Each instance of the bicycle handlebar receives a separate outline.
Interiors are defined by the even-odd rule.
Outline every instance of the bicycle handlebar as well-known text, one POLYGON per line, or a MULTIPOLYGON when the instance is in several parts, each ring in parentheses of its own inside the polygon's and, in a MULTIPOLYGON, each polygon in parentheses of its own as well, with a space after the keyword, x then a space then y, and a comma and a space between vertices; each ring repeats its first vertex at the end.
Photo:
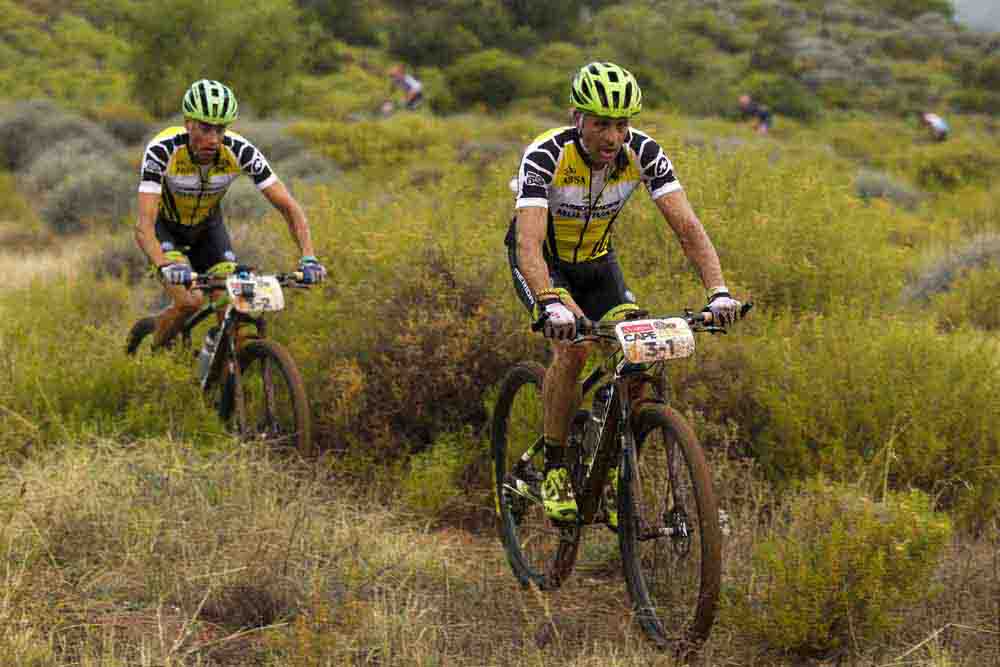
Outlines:
MULTIPOLYGON (((577 340, 589 336, 612 336, 616 325, 624 320, 617 320, 606 322, 595 322, 584 316, 576 318, 577 340)), ((687 308, 682 316, 695 331, 702 331, 712 333, 726 333, 725 326, 712 324, 713 314, 709 311, 694 312, 687 308)), ((537 332, 542 330, 549 315, 544 312, 531 326, 532 331, 537 332)), ((751 301, 743 304, 740 309, 739 319, 743 319, 755 304, 751 301)))
MULTIPOLYGON (((222 276, 207 274, 200 274, 192 272, 192 281, 186 285, 193 289, 224 288, 227 280, 229 276, 222 276)), ((300 271, 294 271, 292 272, 271 274, 276 278, 282 287, 310 288, 314 284, 303 282, 304 277, 304 273, 300 271)))

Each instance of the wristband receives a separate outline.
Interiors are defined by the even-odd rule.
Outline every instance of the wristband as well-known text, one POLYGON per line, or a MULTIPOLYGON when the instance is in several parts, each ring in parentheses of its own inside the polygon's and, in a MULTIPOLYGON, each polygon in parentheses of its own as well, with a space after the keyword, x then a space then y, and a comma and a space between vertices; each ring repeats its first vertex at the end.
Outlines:
POLYGON ((313 263, 319 263, 317 257, 309 255, 311 256, 303 256, 300 260, 300 264, 313 263))
POLYGON ((561 302, 561 297, 558 289, 554 288, 547 288, 538 291, 535 295, 535 298, 538 303, 542 303, 543 300, 547 301, 551 301, 553 300, 561 302))
POLYGON ((731 297, 727 287, 724 285, 720 285, 709 290, 708 299, 709 304, 716 299, 723 296, 727 297, 731 297))

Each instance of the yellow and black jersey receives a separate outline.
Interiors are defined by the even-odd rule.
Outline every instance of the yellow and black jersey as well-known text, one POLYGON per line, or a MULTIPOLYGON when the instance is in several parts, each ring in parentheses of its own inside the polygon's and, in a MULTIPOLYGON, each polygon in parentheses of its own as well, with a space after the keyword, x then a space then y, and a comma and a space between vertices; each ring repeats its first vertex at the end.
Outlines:
POLYGON ((257 188, 263 190, 278 181, 263 154, 245 138, 232 131, 226 130, 214 163, 201 165, 193 160, 188 145, 188 134, 184 126, 168 127, 154 137, 147 146, 142 163, 139 192, 161 194, 160 215, 170 222, 186 226, 198 225, 217 214, 223 196, 236 178, 245 173, 253 180, 257 188))
POLYGON ((548 226, 545 248, 546 255, 559 261, 574 263, 591 260, 605 255, 609 249, 613 223, 633 191, 642 182, 654 200, 682 188, 674 175, 673 166, 657 142, 641 131, 631 128, 616 161, 607 171, 593 172, 575 127, 564 127, 551 130, 537 137, 524 153, 518 174, 517 208, 541 207, 548 209, 548 226))

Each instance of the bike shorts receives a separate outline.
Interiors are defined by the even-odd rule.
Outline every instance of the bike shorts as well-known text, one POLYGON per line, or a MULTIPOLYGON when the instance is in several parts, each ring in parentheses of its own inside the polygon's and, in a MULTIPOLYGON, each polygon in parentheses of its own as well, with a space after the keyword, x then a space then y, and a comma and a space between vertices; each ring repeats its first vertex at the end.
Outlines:
POLYGON ((158 215, 155 225, 155 233, 161 249, 170 261, 188 262, 195 272, 225 275, 234 272, 237 260, 228 232, 223 222, 221 212, 218 211, 205 221, 194 226, 187 226, 176 224, 158 215))
MULTIPOLYGON (((627 287, 614 250, 610 248, 607 253, 590 261, 574 263, 562 262, 544 255, 553 287, 567 291, 589 320, 598 321, 621 306, 627 306, 629 310, 634 309, 635 297, 627 287)), ((534 319, 539 316, 535 299, 519 267, 516 242, 516 219, 511 222, 505 242, 515 290, 519 298, 534 319)))

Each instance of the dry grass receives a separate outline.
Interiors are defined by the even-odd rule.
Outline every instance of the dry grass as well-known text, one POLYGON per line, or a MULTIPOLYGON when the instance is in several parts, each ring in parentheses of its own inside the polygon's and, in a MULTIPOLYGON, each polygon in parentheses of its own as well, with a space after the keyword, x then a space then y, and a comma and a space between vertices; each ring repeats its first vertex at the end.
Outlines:
POLYGON ((23 230, 17 222, 2 222, 0 226, 0 283, 6 288, 23 287, 40 278, 47 279, 58 276, 83 277, 92 275, 92 269, 87 265, 107 244, 106 232, 65 239, 54 244, 47 235, 23 230))
MULTIPOLYGON (((175 441, 143 441, 125 447, 99 442, 67 447, 16 469, 6 468, 0 498, 0 580, 0 656, 5 664, 72 665, 539 665, 680 665, 675 655, 656 652, 632 622, 612 538, 603 528, 587 532, 580 566, 561 591, 549 595, 518 588, 494 534, 432 528, 402 507, 378 503, 367 489, 339 482, 334 462, 303 465, 239 447, 228 453, 200 454, 175 441)), ((859 646, 845 665, 992 665, 999 656, 996 599, 1000 593, 996 537, 955 544, 924 604, 906 612, 905 631, 874 646, 859 646)), ((716 458, 715 469, 734 530, 727 546, 727 580, 740 576, 753 543, 777 529, 771 510, 775 499, 747 465, 716 458)), ((688 657, 692 665, 797 665, 806 663, 740 642, 740 627, 722 622, 699 655, 688 657)))

